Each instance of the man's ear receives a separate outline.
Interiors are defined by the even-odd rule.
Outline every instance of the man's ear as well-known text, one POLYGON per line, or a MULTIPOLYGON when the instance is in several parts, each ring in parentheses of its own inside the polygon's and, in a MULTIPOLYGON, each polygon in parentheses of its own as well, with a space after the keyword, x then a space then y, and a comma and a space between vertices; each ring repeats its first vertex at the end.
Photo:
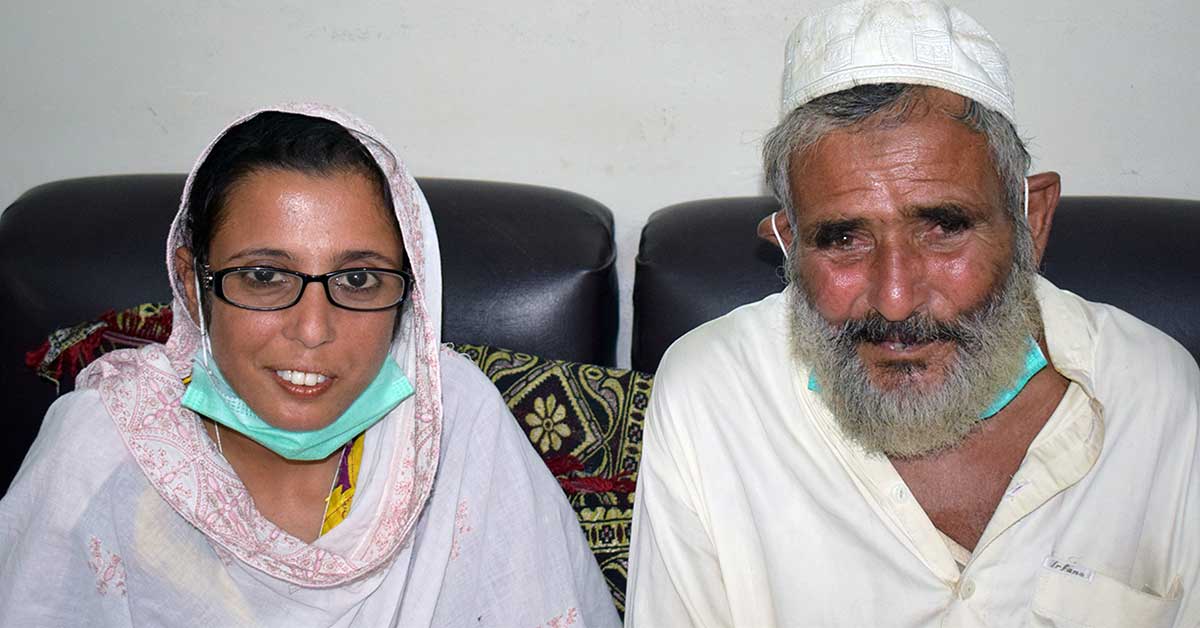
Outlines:
POLYGON ((790 223, 787 219, 784 210, 780 209, 764 218, 758 223, 757 230, 758 237, 774 244, 790 250, 793 235, 790 223), (772 227, 772 222, 774 222, 774 230, 772 227), (779 234, 776 238, 776 230, 779 234))
POLYGON ((1035 248, 1035 262, 1039 267, 1048 241, 1053 219, 1061 195, 1061 178, 1059 174, 1051 171, 1035 174, 1028 177, 1029 192, 1028 211, 1028 222, 1035 248))
POLYGON ((198 307, 198 296, 196 292, 194 257, 188 247, 181 246, 175 250, 175 271, 183 286, 189 313, 193 321, 199 324, 198 307))

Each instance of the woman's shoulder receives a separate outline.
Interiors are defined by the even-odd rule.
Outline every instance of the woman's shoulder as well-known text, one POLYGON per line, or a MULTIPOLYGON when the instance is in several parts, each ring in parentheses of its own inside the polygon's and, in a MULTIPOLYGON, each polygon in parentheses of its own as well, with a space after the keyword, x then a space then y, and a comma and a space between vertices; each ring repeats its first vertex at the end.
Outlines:
POLYGON ((121 349, 109 352, 90 364, 79 373, 76 379, 77 389, 92 389, 118 387, 126 387, 133 383, 149 378, 164 377, 169 380, 179 380, 181 376, 174 364, 182 360, 177 356, 173 360, 171 350, 165 345, 154 343, 137 348, 121 349))
POLYGON ((474 445, 503 449, 507 451, 518 450, 536 457, 529 445, 528 439, 515 420, 508 404, 495 383, 467 356, 461 354, 451 348, 443 347, 440 361, 442 386, 444 446, 474 445))
POLYGON ((109 445, 120 445, 121 441, 115 426, 107 412, 100 392, 94 389, 78 389, 59 397, 48 410, 31 451, 40 446, 52 446, 56 448, 77 448, 76 453, 104 450, 109 445))
POLYGON ((459 407, 476 407, 485 403, 503 403, 500 393, 492 382, 471 359, 449 347, 443 346, 439 356, 443 401, 446 406, 453 404, 459 407))
POLYGON ((100 393, 93 389, 83 389, 64 394, 50 407, 9 491, 16 492, 21 486, 41 487, 35 490, 62 490, 69 487, 86 492, 88 487, 96 489, 109 477, 114 469, 129 458, 128 452, 105 408, 100 393))

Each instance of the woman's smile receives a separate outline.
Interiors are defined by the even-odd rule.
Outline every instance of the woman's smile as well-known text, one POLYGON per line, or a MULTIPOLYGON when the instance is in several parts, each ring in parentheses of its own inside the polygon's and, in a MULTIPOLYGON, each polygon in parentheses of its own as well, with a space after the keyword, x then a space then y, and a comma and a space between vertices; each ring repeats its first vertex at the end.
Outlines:
POLYGON ((276 370, 275 373, 281 378, 293 384, 300 386, 312 387, 325 382, 329 378, 321 373, 298 370, 276 370))
POLYGON ((303 399, 314 399, 326 393, 336 382, 336 378, 312 371, 294 370, 272 370, 275 380, 281 389, 295 397, 303 399))

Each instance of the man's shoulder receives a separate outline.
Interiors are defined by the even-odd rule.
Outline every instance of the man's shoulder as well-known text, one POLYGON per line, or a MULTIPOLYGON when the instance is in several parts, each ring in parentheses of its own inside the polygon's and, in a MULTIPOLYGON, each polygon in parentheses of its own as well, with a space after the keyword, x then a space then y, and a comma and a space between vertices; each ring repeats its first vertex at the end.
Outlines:
POLYGON ((1055 306, 1068 314, 1059 321, 1060 330, 1064 320, 1079 328, 1059 335, 1056 343, 1069 345, 1060 350, 1091 385, 1094 396, 1106 409, 1106 431, 1123 434, 1128 429, 1137 433, 1139 438, 1169 438, 1180 430, 1195 432, 1200 428, 1200 368, 1191 354, 1174 338, 1117 306, 1089 301, 1067 291, 1059 291, 1055 306))
POLYGON ((1160 389, 1165 387, 1195 394, 1200 383, 1200 371, 1194 358, 1182 344, 1161 330, 1116 306, 1084 301, 1092 311, 1095 322, 1095 369, 1100 373, 1115 371, 1156 383, 1160 389))
POLYGON ((1171 380, 1192 381, 1200 375, 1195 359, 1178 341, 1150 324, 1114 305, 1092 301, 1042 280, 1039 290, 1039 298, 1046 321, 1046 330, 1052 345, 1057 345, 1070 361, 1086 371, 1101 375, 1114 369, 1122 371, 1149 368, 1156 374, 1172 374, 1171 380))
POLYGON ((1156 436, 1165 442, 1195 439, 1200 433, 1200 369, 1193 357, 1179 342, 1160 330, 1115 306, 1096 304, 1097 308, 1106 315, 1099 329, 1096 353, 1097 396, 1112 411, 1107 416, 1111 429, 1122 432, 1116 424, 1123 416, 1130 421, 1130 438, 1135 431, 1143 438, 1156 436))
POLYGON ((728 373, 732 370, 747 369, 751 371, 761 368, 763 363, 779 357, 777 353, 786 354, 788 341, 786 292, 770 295, 759 301, 741 306, 724 315, 700 325, 676 340, 665 353, 656 373, 656 387, 664 381, 706 373, 728 373))

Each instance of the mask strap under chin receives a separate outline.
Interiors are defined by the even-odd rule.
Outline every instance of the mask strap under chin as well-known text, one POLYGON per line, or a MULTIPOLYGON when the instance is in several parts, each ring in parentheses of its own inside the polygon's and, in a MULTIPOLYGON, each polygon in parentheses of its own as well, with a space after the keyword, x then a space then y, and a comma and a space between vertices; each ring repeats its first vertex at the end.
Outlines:
POLYGON ((785 262, 789 257, 787 249, 784 244, 776 223, 777 214, 773 213, 770 217, 771 228, 777 241, 777 244, 781 250, 785 258, 785 262))

